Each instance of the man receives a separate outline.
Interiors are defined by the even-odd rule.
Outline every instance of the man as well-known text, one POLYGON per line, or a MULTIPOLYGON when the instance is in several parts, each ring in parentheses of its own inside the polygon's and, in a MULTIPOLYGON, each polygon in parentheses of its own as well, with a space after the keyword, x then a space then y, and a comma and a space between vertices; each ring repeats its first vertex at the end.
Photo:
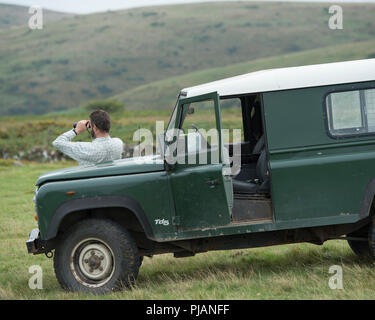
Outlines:
POLYGON ((98 110, 91 113, 89 119, 91 120, 82 120, 78 122, 75 128, 59 136, 53 143, 54 147, 71 158, 77 161, 79 165, 90 165, 120 159, 122 158, 123 148, 123 143, 121 139, 117 138, 111 138, 109 134, 110 128, 110 118, 107 112, 100 110, 98 110), (72 142, 71 140, 76 136, 83 132, 90 127, 91 129, 92 142, 72 142))

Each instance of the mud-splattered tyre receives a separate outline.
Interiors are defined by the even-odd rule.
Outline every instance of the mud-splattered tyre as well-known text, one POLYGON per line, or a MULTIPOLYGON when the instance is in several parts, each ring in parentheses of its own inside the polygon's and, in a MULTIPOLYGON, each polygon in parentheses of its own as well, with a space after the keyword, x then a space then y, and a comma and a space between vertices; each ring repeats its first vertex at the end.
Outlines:
POLYGON ((59 241, 54 254, 54 267, 56 276, 62 288, 69 291, 87 292, 95 294, 100 294, 122 289, 133 285, 138 274, 140 258, 136 244, 127 230, 112 221, 101 219, 88 219, 78 223, 70 228, 62 237, 59 241))
POLYGON ((375 259, 375 225, 373 221, 371 223, 356 231, 347 235, 349 237, 355 237, 367 239, 367 241, 349 240, 348 239, 348 243, 353 252, 358 256, 364 258, 370 258, 375 259))

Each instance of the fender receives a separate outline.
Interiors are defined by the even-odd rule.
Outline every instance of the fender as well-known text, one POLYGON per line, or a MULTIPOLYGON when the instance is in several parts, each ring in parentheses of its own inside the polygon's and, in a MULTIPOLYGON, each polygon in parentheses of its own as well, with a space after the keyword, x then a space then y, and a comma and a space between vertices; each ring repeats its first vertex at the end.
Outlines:
POLYGON ((370 214, 371 207, 375 196, 375 178, 373 178, 367 185, 361 203, 359 218, 362 219, 368 217, 370 214))
POLYGON ((62 220, 69 214, 80 210, 104 208, 115 207, 125 208, 133 212, 141 225, 146 235, 150 240, 154 240, 154 235, 145 213, 139 203, 132 198, 124 195, 125 196, 98 196, 89 198, 75 199, 65 202, 58 207, 53 216, 47 230, 45 240, 49 240, 55 238, 62 220))

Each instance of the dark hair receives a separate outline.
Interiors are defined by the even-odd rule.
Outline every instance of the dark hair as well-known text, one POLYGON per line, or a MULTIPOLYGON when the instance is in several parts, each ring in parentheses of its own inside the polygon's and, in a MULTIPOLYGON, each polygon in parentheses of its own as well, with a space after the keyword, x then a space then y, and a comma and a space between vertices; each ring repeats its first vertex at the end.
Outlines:
POLYGON ((110 130, 111 122, 109 114, 106 111, 102 110, 96 110, 90 114, 90 121, 92 126, 95 124, 96 127, 100 130, 108 133, 110 130))

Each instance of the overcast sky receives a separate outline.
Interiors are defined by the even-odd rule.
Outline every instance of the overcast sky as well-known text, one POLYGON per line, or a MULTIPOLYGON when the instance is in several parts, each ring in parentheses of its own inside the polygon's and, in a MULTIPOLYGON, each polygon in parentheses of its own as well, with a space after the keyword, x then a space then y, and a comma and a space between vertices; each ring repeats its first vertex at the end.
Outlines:
MULTIPOLYGON (((216 1, 229 1, 227 0, 204 0, 206 1, 198 0, 0 0, 0 3, 4 3, 22 5, 26 6, 37 5, 41 6, 43 8, 66 12, 77 13, 90 13, 111 10, 124 9, 128 8, 145 6, 167 4, 201 2, 216 1)), ((375 0, 320 0, 323 2, 330 2, 334 3, 345 2, 375 2, 375 0)), ((301 0, 307 2, 318 2, 319 0, 301 0)), ((232 2, 237 0, 228 0, 232 2)), ((288 1, 290 0, 283 0, 288 1)))

